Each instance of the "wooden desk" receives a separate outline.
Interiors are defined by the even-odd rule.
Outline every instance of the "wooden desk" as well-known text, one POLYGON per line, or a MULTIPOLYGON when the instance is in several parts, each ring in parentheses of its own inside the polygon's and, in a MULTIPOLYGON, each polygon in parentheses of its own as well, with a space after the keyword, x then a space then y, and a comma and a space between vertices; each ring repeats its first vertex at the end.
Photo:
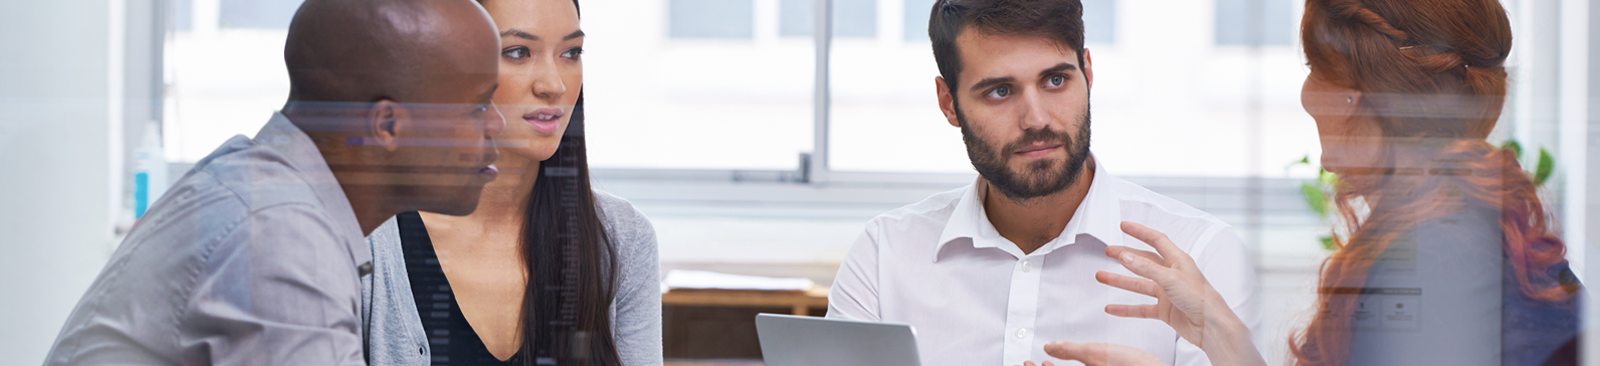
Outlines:
POLYGON ((664 343, 664 352, 670 366, 710 365, 725 366, 761 365, 761 356, 754 319, 758 313, 786 313, 804 316, 822 316, 827 306, 828 287, 821 287, 806 291, 673 290, 662 295, 664 343))
POLYGON ((829 287, 816 287, 808 291, 761 291, 739 290, 672 290, 662 295, 663 306, 707 306, 730 307, 789 307, 792 315, 810 316, 809 307, 827 307, 829 287))

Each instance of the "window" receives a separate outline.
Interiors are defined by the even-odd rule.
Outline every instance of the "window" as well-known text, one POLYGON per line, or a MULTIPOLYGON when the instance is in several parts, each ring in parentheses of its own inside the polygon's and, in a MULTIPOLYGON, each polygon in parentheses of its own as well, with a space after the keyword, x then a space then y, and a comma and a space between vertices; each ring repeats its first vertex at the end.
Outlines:
POLYGON ((674 38, 704 38, 747 39, 753 37, 754 15, 753 0, 669 0, 670 35, 674 38))
POLYGON ((1259 44, 1266 46, 1291 46, 1297 30, 1298 21, 1293 11, 1301 2, 1290 0, 1216 0, 1215 19, 1215 44, 1222 46, 1244 46, 1251 45, 1254 37, 1258 37, 1259 44))
MULTIPOLYGON (((834 36, 844 38, 871 38, 877 35, 877 0, 851 0, 849 1, 832 1, 834 36)), ((815 2, 811 0, 779 0, 780 12, 780 35, 787 37, 810 36, 814 27, 815 2)))
POLYGON ((193 0, 172 0, 172 15, 170 23, 171 29, 178 32, 187 32, 191 30, 192 19, 193 15, 193 0))
MULTIPOLYGON (((1111 43, 1115 42, 1116 8, 1116 0, 1083 0, 1083 17, 1085 25, 1085 43, 1111 43)), ((935 0, 904 0, 904 40, 908 42, 928 41, 927 33, 928 21, 935 0)))
POLYGON ((591 166, 598 168, 795 170, 799 154, 812 149, 813 119, 814 43, 809 40, 779 39, 776 18, 777 6, 760 8, 766 12, 758 17, 751 0, 657 0, 668 8, 649 6, 585 6, 581 25, 586 32, 585 79, 586 122, 591 166))
POLYGON ((972 173, 958 129, 949 125, 937 106, 934 79, 939 73, 927 41, 927 23, 933 2, 912 0, 905 3, 906 28, 905 38, 921 41, 883 43, 833 42, 830 69, 829 167, 834 170, 846 171, 972 173), (919 23, 918 30, 910 29, 912 23, 919 23))
MULTIPOLYGON (((1218 47, 1203 33, 1176 30, 1213 28, 1215 19, 1189 15, 1206 13, 1211 4, 1183 1, 1156 8, 1118 8, 1116 0, 1086 0, 1084 4, 1085 38, 1094 60, 1095 82, 1092 94, 1093 151, 1118 175, 1211 177, 1284 176, 1283 165, 1318 152, 1313 124, 1300 108, 1298 96, 1305 72, 1296 49, 1270 47, 1257 56, 1218 47), (1182 154, 1153 153, 1150 146, 1197 146, 1209 146, 1182 154), (1172 60, 1200 63, 1198 67, 1173 67, 1172 60), (1259 125, 1260 140, 1246 137, 1259 125)), ((958 129, 949 125, 937 108, 934 77, 939 75, 927 42, 905 43, 895 47, 836 42, 832 48, 829 165, 836 170, 886 172, 971 172, 958 129)), ((906 37, 926 40, 927 19, 932 1, 905 1, 906 37), (917 18, 919 33, 909 29, 917 18)), ((1290 33, 1297 22, 1287 9, 1288 0, 1271 0, 1283 6, 1281 28, 1290 33)))
POLYGON ((908 42, 915 42, 920 41, 925 42, 929 41, 927 33, 929 18, 934 4, 937 0, 904 0, 903 15, 904 13, 904 40, 908 42))
MULTIPOLYGON (((688 171, 796 171, 799 154, 813 151, 819 139, 825 139, 827 169, 848 177, 872 176, 901 183, 918 183, 930 176, 946 177, 973 174, 958 129, 949 125, 936 106, 934 78, 938 73, 926 40, 927 14, 935 0, 863 1, 835 0, 834 24, 840 28, 830 46, 828 135, 814 136, 815 45, 807 35, 813 3, 808 0, 654 0, 654 6, 586 6, 583 22, 588 38, 585 76, 591 165, 599 171, 650 170, 644 177, 688 171)), ((1200 179, 1239 179, 1255 175, 1289 180, 1305 174, 1281 169, 1290 162, 1319 154, 1314 125, 1298 104, 1299 87, 1306 73, 1297 48, 1272 45, 1292 45, 1299 11, 1290 0, 1221 0, 1217 3, 1176 3, 1157 10, 1125 7, 1113 0, 1085 1, 1086 36, 1094 54, 1093 149, 1114 175, 1191 182, 1200 179), (1244 30, 1242 14, 1253 1, 1262 5, 1265 46, 1253 49, 1225 29, 1244 30), (1215 34, 1173 30, 1218 29, 1215 34), (1187 147, 1182 153, 1168 153, 1168 146, 1187 147), (1178 58, 1193 67, 1173 67, 1178 58), (1215 10, 1217 17, 1194 16, 1215 10)), ((191 162, 202 158, 230 136, 254 133, 288 93, 281 55, 288 14, 246 9, 287 9, 292 1, 251 3, 238 0, 189 0, 191 16, 191 31, 176 31, 168 45, 165 143, 170 161, 191 162)), ((1520 116, 1522 108, 1512 99, 1506 113, 1520 116)), ((661 191, 661 198, 682 193, 661 191)), ((731 175, 706 174, 714 180, 731 175)))
POLYGON ((1085 43, 1101 43, 1105 44, 1114 43, 1116 39, 1116 0, 1083 0, 1083 17, 1085 28, 1085 43))
POLYGON ((247 28, 278 29, 285 28, 290 22, 304 0, 220 0, 220 19, 222 27, 231 28, 247 28))
POLYGON ((252 136, 285 101, 290 88, 282 53, 289 23, 301 0, 248 1, 244 0, 189 0, 176 3, 174 11, 187 10, 188 14, 180 14, 177 24, 190 26, 176 28, 166 45, 166 81, 168 86, 164 122, 163 145, 170 162, 194 162, 208 155, 223 142, 235 135, 252 136))

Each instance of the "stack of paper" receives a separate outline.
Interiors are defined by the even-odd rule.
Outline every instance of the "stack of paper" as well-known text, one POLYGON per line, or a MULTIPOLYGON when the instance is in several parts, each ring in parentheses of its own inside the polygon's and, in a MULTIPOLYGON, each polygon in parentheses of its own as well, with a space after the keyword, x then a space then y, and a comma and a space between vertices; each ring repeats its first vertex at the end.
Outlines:
POLYGON ((729 290, 800 291, 807 291, 815 287, 815 283, 810 279, 802 278, 785 278, 738 275, 707 271, 685 270, 670 270, 663 280, 663 287, 673 289, 680 289, 701 290, 706 289, 729 290))

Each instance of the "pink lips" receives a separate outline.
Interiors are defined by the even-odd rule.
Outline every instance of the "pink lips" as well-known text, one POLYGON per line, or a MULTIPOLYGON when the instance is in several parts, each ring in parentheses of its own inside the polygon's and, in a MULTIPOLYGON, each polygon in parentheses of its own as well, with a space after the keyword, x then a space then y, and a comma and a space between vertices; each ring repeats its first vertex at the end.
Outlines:
POLYGON ((555 133, 560 126, 560 119, 563 113, 559 108, 542 108, 526 113, 522 117, 527 123, 540 133, 547 134, 555 133))

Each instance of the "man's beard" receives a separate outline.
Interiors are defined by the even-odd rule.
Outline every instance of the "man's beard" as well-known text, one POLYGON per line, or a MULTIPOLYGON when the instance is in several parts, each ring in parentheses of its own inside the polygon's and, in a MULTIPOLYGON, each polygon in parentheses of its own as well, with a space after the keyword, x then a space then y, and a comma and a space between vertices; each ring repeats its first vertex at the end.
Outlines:
POLYGON ((1049 129, 1025 130, 1023 136, 1008 144, 1002 149, 996 149, 992 143, 977 136, 972 130, 964 114, 957 104, 955 107, 969 158, 977 172, 1004 195, 1014 201, 1023 201, 1057 193, 1075 184, 1089 155, 1090 127, 1090 112, 1086 109, 1082 116, 1076 136, 1070 136, 1049 129), (1066 160, 1058 162, 1052 159, 1042 159, 1029 163, 1024 173, 1010 170, 1007 158, 1014 152, 1034 143, 1058 141, 1069 155, 1066 160))

